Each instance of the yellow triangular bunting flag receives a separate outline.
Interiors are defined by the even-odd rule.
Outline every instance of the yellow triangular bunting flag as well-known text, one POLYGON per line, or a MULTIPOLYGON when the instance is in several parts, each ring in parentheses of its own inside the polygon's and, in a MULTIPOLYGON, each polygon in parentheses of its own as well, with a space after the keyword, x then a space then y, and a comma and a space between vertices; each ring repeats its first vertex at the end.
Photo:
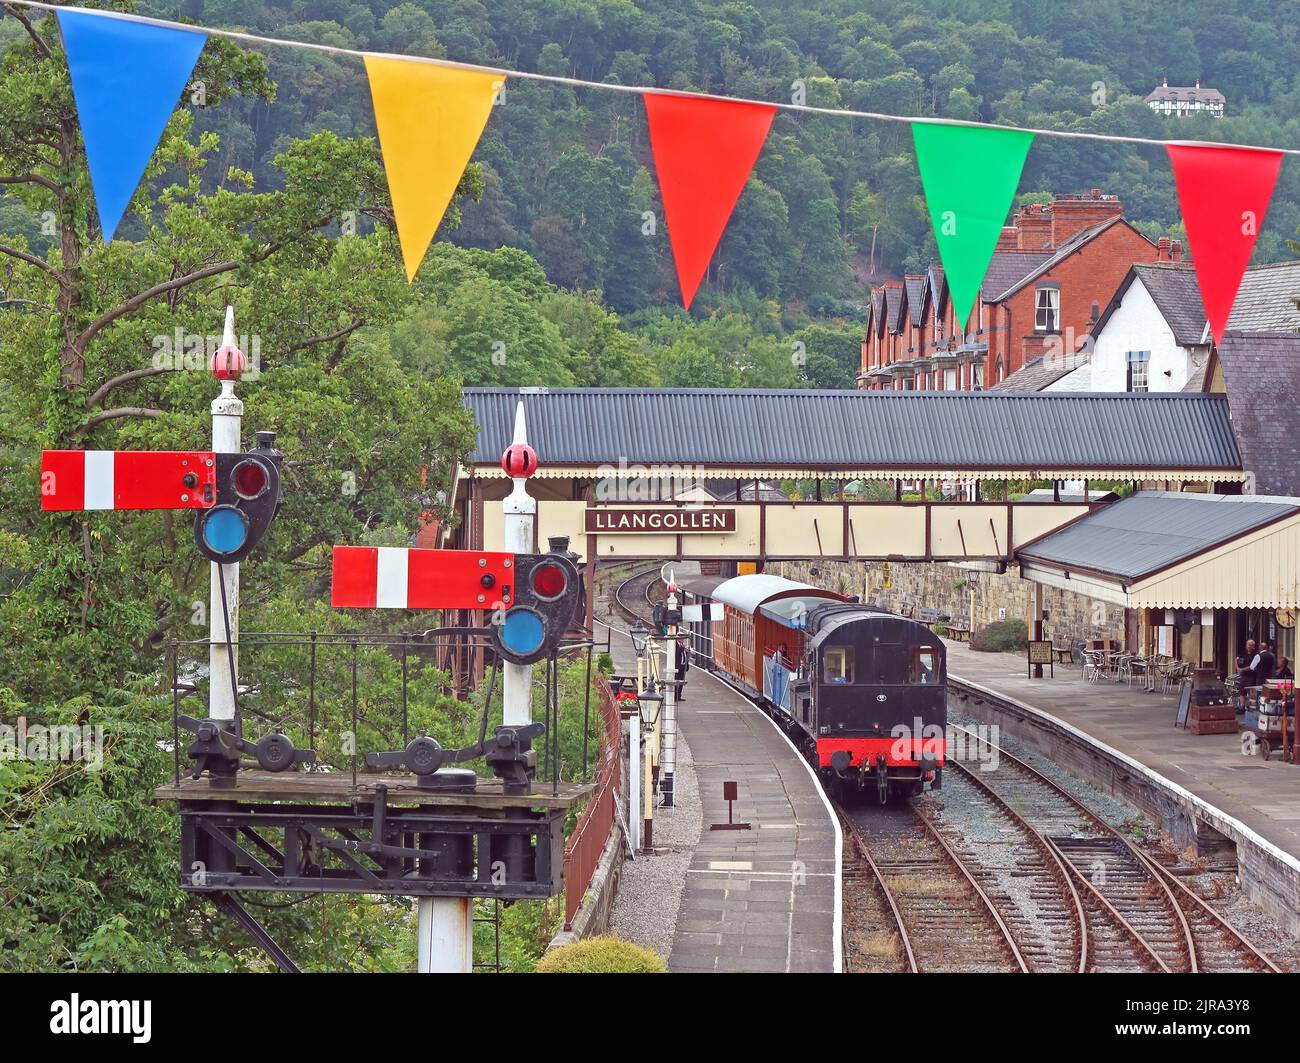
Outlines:
POLYGON ((503 75, 367 55, 366 64, 386 174, 408 281, 413 280, 489 117, 496 94, 504 83, 503 75))

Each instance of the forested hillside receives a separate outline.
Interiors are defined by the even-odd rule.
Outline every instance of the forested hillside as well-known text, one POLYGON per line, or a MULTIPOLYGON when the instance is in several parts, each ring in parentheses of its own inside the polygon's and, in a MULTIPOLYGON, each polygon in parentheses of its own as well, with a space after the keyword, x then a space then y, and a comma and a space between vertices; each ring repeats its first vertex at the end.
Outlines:
MULTIPOLYGON (((931 115, 1152 137, 1170 136, 1171 122, 1152 114, 1140 99, 1160 82, 1213 85, 1227 96, 1227 118, 1174 121, 1175 136, 1280 145, 1300 144, 1300 41, 1296 40, 1300 4, 1234 0, 1207 6, 1160 0, 1103 0, 1076 5, 1044 0, 972 0, 709 3, 696 0, 406 0, 293 0, 184 0, 182 15, 217 26, 240 26, 331 44, 425 54, 602 81, 705 90, 755 99, 788 100, 803 87, 808 103, 906 115, 931 115)), ((662 222, 654 238, 642 235, 642 213, 658 207, 638 98, 515 81, 475 155, 483 164, 485 192, 450 239, 467 247, 519 246, 536 256, 559 286, 602 289, 607 304, 620 315, 676 298, 662 222)), ((814 314, 862 299, 855 277, 919 267, 933 254, 906 125, 780 115, 716 259, 712 278, 724 291, 805 306, 814 314)), ((222 109, 197 123, 223 134, 223 159, 270 181, 272 156, 289 140, 323 128, 344 136, 372 134, 374 122, 360 64, 353 59, 277 50, 270 71, 278 86, 277 101, 222 109)), ((1164 232, 1179 221, 1168 163, 1161 150, 1039 138, 1030 155, 1020 189, 1027 194, 1100 188, 1121 195, 1131 218, 1164 232)), ((1257 254, 1261 261, 1276 259, 1300 222, 1300 170, 1284 172, 1257 254)))

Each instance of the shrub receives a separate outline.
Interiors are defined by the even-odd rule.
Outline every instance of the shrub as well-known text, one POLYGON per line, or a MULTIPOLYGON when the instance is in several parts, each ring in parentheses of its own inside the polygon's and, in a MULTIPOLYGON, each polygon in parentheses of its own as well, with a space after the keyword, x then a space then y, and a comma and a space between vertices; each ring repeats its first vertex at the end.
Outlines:
POLYGON ((662 958, 654 952, 613 935, 602 935, 553 948, 537 963, 537 973, 661 973, 667 970, 662 958))
POLYGON ((1028 637, 1028 629, 1025 620, 1011 619, 991 623, 977 630, 971 640, 971 649, 989 652, 1022 650, 1027 647, 1028 637))
POLYGON ((615 664, 610 653, 606 652, 602 652, 598 657, 596 663, 597 671, 603 675, 607 676, 613 673, 615 668, 615 664))
POLYGON ((937 636, 941 638, 946 636, 947 632, 947 627, 945 623, 941 622, 936 622, 930 626, 930 630, 937 636))

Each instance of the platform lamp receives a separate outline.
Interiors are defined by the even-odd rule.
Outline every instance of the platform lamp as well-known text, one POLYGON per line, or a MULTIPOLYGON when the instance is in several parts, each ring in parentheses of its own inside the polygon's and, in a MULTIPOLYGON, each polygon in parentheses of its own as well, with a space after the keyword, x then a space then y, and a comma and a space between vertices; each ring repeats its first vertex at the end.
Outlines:
MULTIPOLYGON (((640 806, 641 788, 635 783, 641 776, 640 764, 641 738, 640 707, 637 716, 628 720, 628 840, 633 857, 640 849, 640 838, 641 826, 640 806)), ((636 691, 640 692, 643 686, 644 665, 647 649, 649 632, 645 624, 638 618, 632 625, 629 631, 636 657, 636 691)))
MULTIPOLYGON (((637 694, 637 703, 640 727, 639 732, 643 741, 645 736, 653 735, 665 700, 663 695, 656 691, 656 681, 651 678, 645 688, 637 694)), ((653 844, 653 778, 651 749, 647 748, 644 754, 642 771, 643 847, 645 851, 651 851, 653 844)))

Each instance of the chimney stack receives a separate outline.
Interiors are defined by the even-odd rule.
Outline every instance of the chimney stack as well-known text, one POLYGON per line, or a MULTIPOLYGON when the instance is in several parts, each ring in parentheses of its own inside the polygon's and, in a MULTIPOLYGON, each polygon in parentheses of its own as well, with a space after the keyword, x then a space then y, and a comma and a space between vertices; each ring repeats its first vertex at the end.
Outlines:
POLYGON ((1160 236, 1157 242, 1157 261, 1170 260, 1171 254, 1170 238, 1167 236, 1160 236))
POLYGON ((1050 209, 1041 204, 1031 204, 1022 207, 1015 221, 1015 227, 1019 230, 1018 245, 1019 250, 1040 250, 1049 249, 1054 246, 1052 240, 1052 216, 1050 209))
POLYGON ((1181 242, 1177 240, 1172 240, 1170 246, 1170 256, 1171 260, 1181 262, 1183 258, 1181 242))
POLYGON ((1049 246, 1059 247, 1080 231, 1117 217, 1123 217, 1123 205, 1117 196, 1104 194, 1098 189, 1090 189, 1087 193, 1070 195, 1057 195, 1050 206, 1051 222, 1051 242, 1049 246))

